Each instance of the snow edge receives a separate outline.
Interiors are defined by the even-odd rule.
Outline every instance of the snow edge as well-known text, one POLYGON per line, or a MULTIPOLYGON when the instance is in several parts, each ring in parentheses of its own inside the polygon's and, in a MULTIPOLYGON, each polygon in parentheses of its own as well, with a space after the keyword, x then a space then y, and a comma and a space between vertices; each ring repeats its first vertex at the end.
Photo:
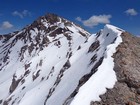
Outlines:
POLYGON ((107 24, 107 25, 104 26, 104 29, 108 28, 107 29, 112 31, 117 34, 117 38, 115 42, 112 44, 108 45, 106 50, 105 52, 105 56, 102 63, 98 68, 98 71, 90 77, 90 79, 81 87, 80 87, 79 91, 75 97, 74 98, 70 105, 78 105, 76 104, 85 105, 90 105, 90 102, 93 101, 101 101, 101 100, 99 96, 106 93, 107 89, 108 87, 108 89, 112 89, 117 81, 116 72, 115 74, 114 67, 114 58, 112 57, 113 55, 116 51, 116 49, 118 46, 122 41, 121 35, 124 30, 121 29, 112 25, 107 24), (103 69, 106 68, 106 70, 103 69), (95 85, 96 83, 96 87, 95 85))

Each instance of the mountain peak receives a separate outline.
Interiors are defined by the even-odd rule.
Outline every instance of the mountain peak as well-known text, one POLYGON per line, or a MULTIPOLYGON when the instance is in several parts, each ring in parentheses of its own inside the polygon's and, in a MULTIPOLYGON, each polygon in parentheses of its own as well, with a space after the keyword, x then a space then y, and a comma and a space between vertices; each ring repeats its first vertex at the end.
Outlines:
MULTIPOLYGON (((38 27, 43 26, 41 27, 45 26, 45 24, 50 24, 51 25, 60 21, 60 17, 59 17, 55 14, 54 14, 49 13, 45 15, 40 17, 36 20, 29 26, 34 27, 40 28, 38 27)), ((28 27, 27 26, 27 28, 28 28, 28 27)))
POLYGON ((52 23, 59 22, 60 21, 60 17, 58 15, 50 13, 49 13, 45 15, 45 17, 48 21, 48 22, 52 23))
MULTIPOLYGON (((100 95, 103 94, 114 87, 116 82, 120 82, 118 81, 118 77, 122 76, 121 80, 127 76, 118 75, 118 69, 122 72, 128 63, 127 71, 123 73, 128 73, 128 70, 132 71, 129 66, 133 69, 137 66, 136 69, 139 70, 139 60, 134 61, 130 62, 133 54, 135 56, 133 60, 140 57, 136 55, 139 51, 140 47, 135 47, 135 49, 139 49, 135 52, 132 51, 134 45, 139 45, 139 41, 131 41, 135 43, 127 43, 134 38, 124 37, 130 34, 124 34, 124 30, 114 26, 107 24, 104 29, 99 32, 95 35, 90 34, 82 28, 67 20, 54 14, 48 14, 39 18, 30 25, 18 32, 5 36, 7 37, 0 36, 0 105, 91 105, 96 101, 101 101, 100 95), (128 54, 130 58, 124 61, 122 57, 128 57, 128 54), (121 53, 122 49, 127 49, 121 53), (113 55, 116 51, 117 55, 113 55), (122 48, 119 48, 120 44, 122 48), (133 62, 135 62, 133 67, 133 62), (123 46, 123 42, 125 42, 123 46), (115 61, 119 61, 119 63, 115 61)), ((132 83, 129 85, 134 85, 133 90, 135 86, 139 87, 139 80, 137 83, 133 77, 128 76, 127 81, 132 80, 132 83)), ((134 72, 137 73, 136 77, 139 77, 138 71, 134 72)), ((111 105, 118 105, 116 104, 108 104, 111 105)), ((120 103, 125 104, 126 102, 120 103)), ((126 97, 124 97, 125 102, 126 97)), ((134 92, 136 93, 136 89, 134 92)))
POLYGON ((40 17, 31 24, 24 29, 29 30, 34 30, 35 28, 39 31, 44 31, 46 34, 51 32, 52 31, 57 30, 55 29, 66 31, 70 30, 69 29, 68 27, 72 27, 79 30, 79 29, 82 30, 83 30, 82 28, 72 22, 68 21, 70 20, 64 19, 64 18, 57 15, 55 14, 49 13, 45 15, 40 17))

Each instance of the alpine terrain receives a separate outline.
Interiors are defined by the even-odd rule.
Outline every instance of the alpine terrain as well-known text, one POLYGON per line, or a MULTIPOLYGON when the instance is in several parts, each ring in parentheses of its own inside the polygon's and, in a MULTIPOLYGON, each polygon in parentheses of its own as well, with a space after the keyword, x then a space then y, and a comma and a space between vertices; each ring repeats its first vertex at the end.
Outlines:
POLYGON ((104 26, 104 28, 95 34, 91 34, 86 31, 79 26, 65 19, 54 14, 48 14, 39 18, 31 24, 20 31, 19 31, 5 35, 0 35, 0 105, 140 105, 140 39, 133 36, 124 30, 114 26, 108 24, 104 26))

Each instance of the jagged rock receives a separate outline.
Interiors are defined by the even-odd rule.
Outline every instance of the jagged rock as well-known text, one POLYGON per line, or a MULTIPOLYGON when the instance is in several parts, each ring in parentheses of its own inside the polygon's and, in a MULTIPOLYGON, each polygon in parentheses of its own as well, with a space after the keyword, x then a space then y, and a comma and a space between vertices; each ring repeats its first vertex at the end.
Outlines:
POLYGON ((91 105, 140 105, 140 99, 139 101, 140 94, 136 94, 139 93, 140 83, 140 52, 140 38, 133 36, 130 33, 124 32, 121 36, 123 40, 123 41, 117 48, 117 50, 115 54, 113 55, 114 59, 115 65, 114 69, 116 73, 118 81, 115 85, 113 89, 109 90, 103 95, 101 95, 101 102, 92 102, 91 105))

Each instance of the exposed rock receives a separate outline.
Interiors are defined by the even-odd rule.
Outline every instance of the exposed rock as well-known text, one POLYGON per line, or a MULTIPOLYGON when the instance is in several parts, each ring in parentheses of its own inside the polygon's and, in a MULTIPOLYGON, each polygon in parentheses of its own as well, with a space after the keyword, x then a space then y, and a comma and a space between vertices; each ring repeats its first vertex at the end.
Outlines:
POLYGON ((81 48, 81 46, 79 46, 77 50, 80 50, 81 48))
POLYGON ((25 64, 24 66, 26 71, 30 66, 31 62, 29 64, 25 64))
POLYGON ((33 81, 38 77, 41 70, 38 70, 36 74, 33 74, 32 79, 33 77, 33 81))
POLYGON ((41 59, 39 63, 39 66, 42 66, 43 60, 41 59))
POLYGON ((49 13, 45 16, 48 21, 52 24, 59 21, 59 17, 55 14, 54 14, 49 13))
POLYGON ((91 60, 90 64, 94 63, 97 59, 97 55, 95 54, 91 59, 91 60))
POLYGON ((139 89, 138 87, 137 92, 140 96, 140 88, 139 89))
POLYGON ((0 105, 2 102, 2 100, 0 100, 0 105))
POLYGON ((21 80, 21 79, 16 80, 16 76, 14 74, 13 77, 11 85, 9 91, 11 93, 16 89, 18 85, 21 80))
POLYGON ((119 46, 118 46, 115 54, 113 55, 114 59, 115 65, 114 69, 116 73, 118 82, 117 81, 113 89, 109 90, 109 88, 105 94, 100 96, 101 98, 101 102, 91 102, 91 105, 140 105, 140 38, 135 37, 126 32, 125 32, 121 34, 123 41, 119 46))
POLYGON ((63 68, 64 66, 64 69, 68 69, 71 65, 69 60, 66 60, 68 61, 64 64, 63 68))
POLYGON ((92 52, 96 50, 98 50, 96 49, 100 46, 100 42, 98 40, 93 43, 92 44, 89 48, 88 52, 92 52))

